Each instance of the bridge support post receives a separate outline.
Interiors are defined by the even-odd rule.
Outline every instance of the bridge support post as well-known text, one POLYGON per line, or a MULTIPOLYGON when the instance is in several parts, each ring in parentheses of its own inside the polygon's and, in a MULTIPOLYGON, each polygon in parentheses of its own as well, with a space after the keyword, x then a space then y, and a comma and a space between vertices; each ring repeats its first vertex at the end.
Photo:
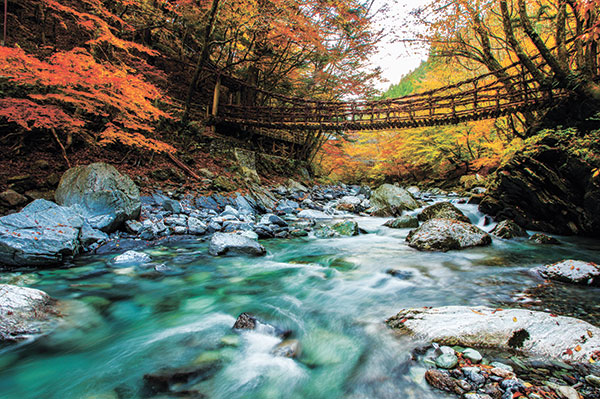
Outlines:
POLYGON ((221 77, 217 75, 213 96, 212 110, 211 115, 215 118, 218 114, 218 108, 220 96, 221 82, 221 77))

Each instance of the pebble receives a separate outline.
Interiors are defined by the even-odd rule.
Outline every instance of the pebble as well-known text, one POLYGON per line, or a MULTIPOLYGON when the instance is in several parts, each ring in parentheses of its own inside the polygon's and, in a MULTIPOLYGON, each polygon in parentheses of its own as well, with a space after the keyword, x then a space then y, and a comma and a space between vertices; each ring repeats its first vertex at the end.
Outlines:
POLYGON ((490 366, 496 368, 500 368, 512 372, 514 371, 512 367, 509 365, 499 362, 494 362, 490 363, 490 366))
POLYGON ((496 367, 490 370, 491 375, 492 374, 499 377, 504 378, 509 378, 514 377, 514 373, 506 369, 498 367, 496 367))

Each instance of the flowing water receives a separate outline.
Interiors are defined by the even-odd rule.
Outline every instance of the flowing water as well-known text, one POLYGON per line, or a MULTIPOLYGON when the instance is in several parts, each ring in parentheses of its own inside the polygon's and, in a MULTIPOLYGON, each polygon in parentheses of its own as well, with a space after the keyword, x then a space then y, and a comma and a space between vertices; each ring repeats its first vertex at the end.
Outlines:
MULTIPOLYGON (((194 240, 146 250, 153 258, 152 264, 142 267, 113 268, 110 264, 111 256, 91 256, 78 259, 71 268, 2 274, 0 281, 40 288, 58 299, 81 301, 91 306, 78 306, 73 329, 63 329, 36 342, 0 348, 0 398, 39 398, 143 398, 143 375, 165 368, 186 367, 220 361, 212 376, 193 388, 212 398, 438 398, 441 394, 422 383, 422 373, 410 363, 410 351, 417 345, 412 339, 395 337, 383 322, 404 307, 471 305, 505 306, 526 289, 542 282, 527 271, 532 267, 571 258, 600 262, 600 241, 562 237, 563 246, 540 246, 521 241, 495 240, 492 246, 445 253, 422 253, 408 247, 404 240, 409 230, 383 228, 384 218, 357 218, 358 223, 368 234, 348 238, 276 240, 263 242, 269 254, 261 258, 234 257, 214 258, 207 255, 207 243, 194 240), (251 312, 267 323, 294 332, 292 337, 301 341, 302 353, 296 360, 271 355, 271 350, 281 339, 257 332, 234 333, 231 328, 241 312, 251 312), (159 263, 171 267, 164 276, 149 271, 159 263), (398 270, 396 277, 386 273, 389 268, 398 270)), ((599 289, 564 286, 560 291, 566 302, 583 306, 585 315, 593 320, 600 311, 595 304, 599 289)), ((458 205, 473 221, 482 225, 481 216, 472 205, 458 205)))

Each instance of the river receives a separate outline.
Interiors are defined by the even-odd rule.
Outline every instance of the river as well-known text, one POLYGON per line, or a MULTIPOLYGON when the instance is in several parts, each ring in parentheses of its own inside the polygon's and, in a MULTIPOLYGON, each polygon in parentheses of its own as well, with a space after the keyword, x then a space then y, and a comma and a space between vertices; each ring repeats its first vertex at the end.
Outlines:
MULTIPOLYGON (((600 242, 594 239, 559 237, 563 245, 553 246, 495 239, 492 246, 445 253, 425 253, 409 248, 404 240, 409 230, 382 228, 385 218, 357 218, 360 227, 369 233, 360 236, 328 239, 307 238, 263 241, 269 255, 259 258, 237 257, 214 258, 207 254, 208 243, 194 240, 146 250, 154 261, 146 267, 118 269, 110 266, 111 256, 83 256, 68 268, 2 274, 0 282, 17 283, 40 289, 61 300, 79 300, 94 306, 78 309, 77 328, 63 330, 35 342, 4 347, 0 351, 0 397, 14 399, 143 398, 143 375, 163 368, 186 367, 221 361, 211 377, 193 387, 211 398, 438 398, 444 395, 423 383, 421 370, 410 361, 410 351, 418 344, 409 338, 395 337, 383 322, 402 308, 445 305, 532 306, 563 314, 579 312, 589 320, 597 321, 600 308, 595 303, 600 289, 559 286, 557 304, 516 301, 520 293, 543 282, 527 271, 532 267, 572 258, 600 263, 600 242), (264 322, 293 332, 291 337, 300 341, 303 350, 297 359, 277 357, 270 352, 281 339, 252 331, 237 334, 230 329, 241 312, 251 312, 264 322), (164 276, 148 271, 159 263, 171 267, 164 276), (385 272, 390 269, 398 270, 395 277, 385 272)), ((482 217, 473 205, 457 205, 476 223, 482 224, 482 217)))

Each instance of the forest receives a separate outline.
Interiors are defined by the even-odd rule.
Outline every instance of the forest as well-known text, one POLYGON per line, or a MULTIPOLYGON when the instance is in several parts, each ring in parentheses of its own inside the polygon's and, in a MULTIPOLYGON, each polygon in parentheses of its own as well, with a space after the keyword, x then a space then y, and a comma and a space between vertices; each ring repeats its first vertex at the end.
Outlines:
POLYGON ((600 0, 0 0, 0 398, 15 399, 390 399, 599 399, 600 389, 600 0))

